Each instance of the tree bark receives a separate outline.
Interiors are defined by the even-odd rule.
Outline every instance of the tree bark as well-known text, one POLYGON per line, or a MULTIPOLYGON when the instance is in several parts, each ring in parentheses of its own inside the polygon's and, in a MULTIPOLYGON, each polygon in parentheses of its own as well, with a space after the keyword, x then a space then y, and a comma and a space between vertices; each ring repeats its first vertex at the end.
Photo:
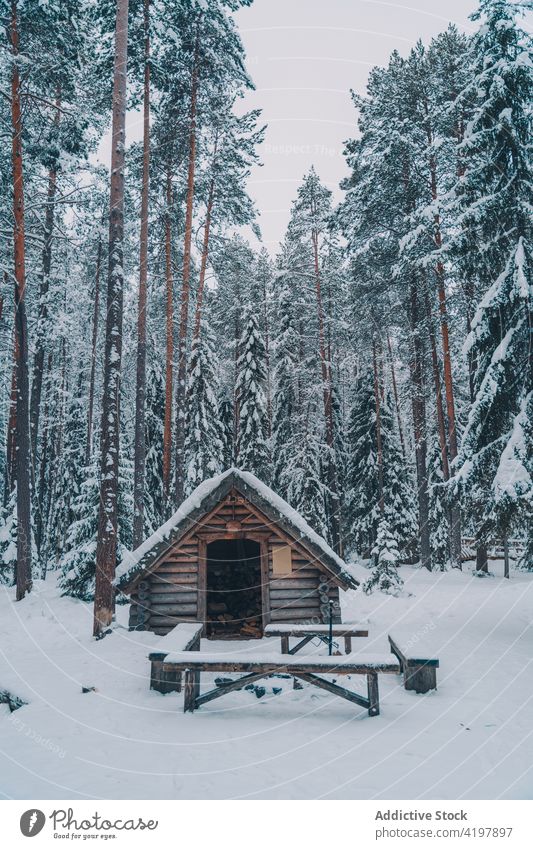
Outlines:
POLYGON ((101 474, 96 561, 96 578, 93 635, 100 638, 112 621, 114 610, 114 591, 112 583, 116 566, 118 519, 118 492, 120 413, 120 387, 122 347, 123 291, 124 279, 123 260, 125 132, 128 36, 128 0, 117 0, 112 121, 112 143, 110 189, 109 243, 105 353, 102 414, 101 474))
POLYGON ((146 326, 147 292, 148 228, 149 180, 150 152, 150 61, 149 0, 143 0, 145 45, 144 64, 143 144, 143 160, 141 206, 139 294, 138 298, 137 347, 136 404, 134 466, 134 495, 133 546, 135 550, 141 543, 144 535, 144 502, 146 439, 145 428, 146 372, 146 326))
POLYGON ((17 542, 16 599, 20 600, 32 589, 31 536, 31 457, 30 434, 28 348, 26 307, 25 226, 23 163, 21 96, 20 74, 18 65, 19 43, 17 0, 12 0, 10 33, 12 54, 11 100, 13 201, 14 229, 13 233, 15 294, 15 313, 16 400, 17 510, 17 542))
POLYGON ((165 386, 165 402, 163 448, 163 492, 167 502, 170 494, 170 480, 172 437, 173 370, 174 340, 173 283, 171 229, 172 183, 170 161, 167 165, 166 184, 166 203, 167 207, 165 217, 165 268, 166 290, 166 363, 165 386))
POLYGON ((420 333, 420 320, 418 304, 416 281, 412 280, 410 286, 410 296, 409 315, 411 331, 412 350, 409 360, 411 383, 412 407, 417 479, 417 485, 419 516, 420 558, 421 565, 431 571, 429 528, 429 511, 427 461, 426 420, 423 373, 423 351, 420 333))
POLYGON ((199 79, 198 74, 199 41, 200 33, 198 23, 191 81, 191 91, 189 137, 188 166, 182 280, 182 285, 178 342, 178 364, 176 408, 175 485, 175 498, 177 505, 182 502, 184 495, 184 465, 183 461, 184 447, 186 368, 188 317, 189 309, 192 232, 195 185, 197 100, 199 79))
POLYGON ((96 368, 96 361, 99 315, 100 281, 102 250, 102 243, 101 236, 99 236, 98 243, 95 274, 95 285, 93 309, 92 328, 91 361, 89 386, 88 401, 87 428, 87 433, 85 459, 86 466, 90 463, 92 448, 92 441, 93 419, 95 386, 96 368))
MULTIPOLYGON (((38 317, 32 378, 30 416, 31 445, 33 474, 36 474, 36 456, 38 436, 45 353, 45 341, 48 318, 48 298, 52 257, 52 247, 55 212, 55 200, 57 189, 57 170, 55 166, 49 168, 44 230, 44 237, 42 253, 42 267, 40 284, 38 317)), ((59 127, 61 112, 61 93, 59 89, 56 98, 56 113, 54 119, 54 126, 59 127)))

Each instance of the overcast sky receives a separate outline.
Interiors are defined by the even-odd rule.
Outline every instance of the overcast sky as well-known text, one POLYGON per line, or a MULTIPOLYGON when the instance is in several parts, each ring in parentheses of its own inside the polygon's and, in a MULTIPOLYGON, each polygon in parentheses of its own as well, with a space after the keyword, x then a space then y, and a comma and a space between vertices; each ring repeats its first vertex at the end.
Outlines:
POLYGON ((354 134, 356 114, 350 99, 350 87, 363 94, 371 66, 386 64, 393 49, 405 55, 419 38, 426 42, 453 21, 463 30, 471 32, 475 26, 467 17, 477 6, 476 0, 410 0, 406 3, 393 0, 254 0, 253 6, 238 11, 236 17, 247 53, 247 65, 257 89, 246 98, 246 107, 261 107, 268 129, 262 151, 263 168, 254 169, 249 187, 260 211, 260 224, 267 249, 274 254, 287 226, 291 203, 304 173, 313 163, 323 181, 340 197, 338 183, 346 173, 342 142, 354 134))

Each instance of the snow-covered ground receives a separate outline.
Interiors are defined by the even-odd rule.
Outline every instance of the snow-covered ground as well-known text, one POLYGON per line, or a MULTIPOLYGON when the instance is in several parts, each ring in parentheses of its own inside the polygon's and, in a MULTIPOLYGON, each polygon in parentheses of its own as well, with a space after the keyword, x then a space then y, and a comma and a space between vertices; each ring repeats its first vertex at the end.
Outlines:
MULTIPOLYGON (((354 641, 355 651, 388 652, 387 631, 408 627, 413 647, 430 643, 439 654, 438 691, 422 696, 403 690, 399 676, 380 675, 381 716, 370 719, 365 710, 310 686, 295 691, 288 679, 269 679, 263 699, 248 691, 236 692, 207 705, 194 714, 182 714, 182 694, 163 695, 149 690, 147 654, 158 638, 150 633, 131 633, 119 624, 126 621, 127 608, 120 608, 115 632, 98 643, 91 638, 91 606, 59 596, 53 578, 37 584, 28 599, 15 604, 13 588, 0 587, 0 685, 30 702, 15 712, 0 704, 0 793, 9 798, 525 798, 533 797, 533 575, 513 571, 509 582, 500 577, 474 578, 469 571, 433 575, 403 567, 407 593, 401 599, 351 592, 343 595, 343 621, 368 621, 370 637, 354 641), (94 692, 82 693, 82 687, 96 687, 94 692)), ((255 652, 258 641, 209 644, 209 651, 255 652)), ((364 679, 355 676, 348 686, 364 693, 364 679)), ((269 640, 268 649, 279 650, 278 640, 269 640)))

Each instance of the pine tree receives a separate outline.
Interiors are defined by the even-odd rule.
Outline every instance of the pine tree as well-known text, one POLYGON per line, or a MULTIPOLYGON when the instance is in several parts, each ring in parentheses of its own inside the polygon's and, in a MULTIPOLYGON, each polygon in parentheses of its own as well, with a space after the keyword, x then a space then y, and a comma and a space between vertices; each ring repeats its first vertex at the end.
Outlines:
POLYGON ((362 587, 365 593, 370 594, 376 589, 382 592, 396 596, 400 594, 404 583, 397 570, 400 560, 400 556, 396 539, 386 519, 382 518, 379 523, 376 541, 371 553, 375 559, 375 565, 370 576, 362 587))
MULTIPOLYGON (((502 0, 481 0, 479 10, 474 17, 483 19, 473 44, 473 78, 464 95, 473 101, 473 114, 461 146, 463 173, 457 184, 461 230, 456 245, 456 254, 463 273, 475 281, 475 290, 483 292, 466 345, 473 367, 474 396, 455 469, 454 487, 461 493, 475 524, 478 547, 477 569, 487 571, 486 544, 494 534, 506 532, 523 518, 523 498, 496 498, 496 493, 506 486, 511 452, 507 450, 520 426, 514 427, 528 405, 533 386, 533 360, 530 339, 532 321, 531 254, 532 247, 531 192, 532 174, 528 146, 532 128, 530 106, 533 89, 533 77, 527 51, 532 41, 518 26, 516 20, 520 5, 502 0)), ((524 459, 530 479, 533 471, 533 462, 530 455, 524 459)))
POLYGON ((237 377, 235 390, 237 409, 237 448, 236 465, 255 474, 263 481, 268 482, 270 475, 267 441, 268 430, 265 387, 266 374, 265 365, 265 350, 264 343, 258 328, 258 323, 254 314, 250 312, 239 343, 239 353, 237 363, 237 377))
POLYGON ((218 381, 216 361, 213 345, 208 326, 202 323, 199 337, 194 340, 189 365, 189 373, 186 397, 185 460, 185 494, 189 495, 204 480, 220 473, 223 467, 224 443, 224 435, 222 431, 218 403, 218 381))

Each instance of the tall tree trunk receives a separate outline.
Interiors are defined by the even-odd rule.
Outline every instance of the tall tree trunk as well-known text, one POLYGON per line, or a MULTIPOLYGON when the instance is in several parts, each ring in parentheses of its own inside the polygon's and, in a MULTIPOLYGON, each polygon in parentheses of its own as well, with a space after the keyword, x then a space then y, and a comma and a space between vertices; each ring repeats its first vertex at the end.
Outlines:
POLYGON ((201 320, 202 316, 203 299, 205 288, 205 282, 209 249, 209 244, 211 223, 214 198, 214 179, 211 179, 206 210, 206 218, 204 227, 204 231, 201 260, 195 315, 194 340, 197 341, 200 337, 201 320))
POLYGON ((112 143, 110 189, 109 244, 105 355, 102 412, 101 474, 96 561, 96 577, 93 632, 96 637, 102 636, 112 620, 114 609, 114 591, 112 583, 116 566, 118 519, 118 494, 120 411, 120 387, 122 348, 123 293, 124 181, 128 27, 128 0, 117 0, 112 121, 112 143))
POLYGON ((399 435, 404 462, 406 459, 406 451, 401 415, 399 400, 399 396, 396 377, 392 347, 391 342, 390 335, 387 331, 387 345, 388 349, 392 383, 399 435))
POLYGON ((31 463, 29 399, 28 341, 27 336, 25 250, 25 219, 24 202, 21 91, 19 67, 18 68, 19 41, 17 0, 12 0, 10 33, 12 54, 11 99, 13 200, 14 230, 13 234, 15 293, 15 326, 16 388, 17 392, 16 415, 17 493, 17 544, 16 599, 21 600, 32 587, 31 540, 31 463))
POLYGON ((429 509, 427 463, 426 418, 423 372, 423 347, 420 333, 421 325, 419 312, 416 280, 412 280, 410 286, 409 316, 411 332, 411 339, 412 349, 409 361, 411 384, 412 406, 417 482, 420 546, 420 561, 422 566, 431 571, 429 531, 429 509))
MULTIPOLYGON (((52 367, 52 354, 49 352, 47 360, 47 368, 43 383, 45 387, 44 422, 42 430, 42 445, 40 454, 39 473, 39 477, 37 489, 37 514, 35 520, 35 539, 37 552, 40 558, 43 539, 44 521, 46 478, 46 471, 52 467, 48 459, 50 423, 49 418, 51 386, 50 376, 52 367)), ((46 561, 43 565, 42 579, 46 573, 46 561)))
POLYGON ((191 82, 191 93, 188 162, 188 170, 186 204, 180 318, 178 338, 178 364, 176 408, 175 485, 175 497, 177 505, 182 502, 184 495, 184 462, 186 367, 188 321, 190 289, 191 254, 195 181, 196 151, 196 123, 197 115, 199 39, 200 33, 198 24, 191 82))
MULTIPOLYGON (((39 305, 32 378, 30 416, 31 446, 33 475, 36 471, 36 457, 41 401, 45 352, 46 332, 48 317, 48 298, 52 257, 52 247, 55 212, 55 200, 57 189, 57 170, 55 165, 49 169, 44 229, 44 236, 42 254, 42 265, 39 295, 39 305)), ((61 111, 61 92, 59 88, 56 97, 56 113, 54 119, 55 128, 59 127, 61 111)))
POLYGON ((144 533, 144 502, 146 438, 145 429, 146 371, 146 321, 147 297, 148 224, 149 178, 150 152, 150 61, 149 0, 143 0, 145 41, 143 132, 143 160, 141 206, 140 259, 137 334, 136 416, 135 423, 133 543, 134 550, 141 544, 144 533))
POLYGON ((16 484, 16 469, 17 461, 16 438, 17 414, 17 370, 18 354, 16 350, 18 343, 16 332, 15 332, 13 343, 13 361, 11 375, 11 383, 6 445, 6 472, 4 490, 4 506, 7 505, 10 496, 16 484))
POLYGON ((102 253, 102 240, 100 235, 98 241, 95 275, 95 284, 93 308, 92 327, 91 361, 88 400, 87 429, 85 460, 86 466, 90 463, 92 448, 93 417, 96 369, 97 346, 99 315, 100 280, 102 253))
POLYGON ((319 353, 321 368, 326 442, 329 454, 327 461, 327 481, 331 494, 332 506, 331 531, 333 548, 338 552, 340 543, 339 534, 339 500, 337 490, 336 473, 334 451, 334 434, 331 363, 327 356, 325 330, 324 309, 322 299, 318 244, 318 231, 313 227, 312 236, 315 286, 318 318, 319 344, 319 353))
POLYGON ((376 343, 375 337, 373 339, 372 345, 373 355, 374 388, 376 421, 376 443, 377 449, 378 471, 379 503, 380 514, 383 516, 385 511, 384 491, 383 454, 381 427, 381 408, 382 398, 380 388, 380 383, 378 369, 376 343))
POLYGON ((435 390, 435 402, 437 418, 437 428, 443 474, 445 481, 449 480, 449 468, 447 448, 445 424, 438 357, 429 295, 426 284, 424 288, 424 293, 426 316, 431 352, 433 374, 435 390))
MULTIPOLYGON (((437 258, 435 270, 436 274, 443 356, 443 366, 446 407, 448 423, 448 440, 450 455, 450 459, 453 464, 458 452, 455 405, 449 332, 449 320, 448 315, 444 265, 439 255, 442 248, 442 233, 440 215, 437 209, 434 215, 434 243, 439 254, 437 258)), ((451 561, 454 568, 461 568, 461 523, 460 508, 455 498, 450 507, 450 521, 451 561)), ((438 199, 437 168, 435 156, 430 152, 429 162, 430 180, 432 199, 435 205, 438 199)), ((433 133, 428 116, 427 125, 428 145, 433 145, 433 133)), ((429 110, 426 102, 426 115, 429 116, 429 110)))
POLYGON ((163 448, 163 491, 166 503, 168 502, 170 491, 171 452, 172 446, 172 418, 173 384, 174 328, 173 288, 171 211, 172 201, 172 189, 171 164, 167 162, 166 185, 165 241, 165 268, 166 290, 166 362, 165 385, 165 402, 163 448))
POLYGON ((265 275, 263 279, 263 296, 264 316, 265 338, 265 359, 266 381, 267 418, 268 430, 268 438, 270 439, 272 435, 272 399, 271 376, 270 345, 270 331, 268 309, 268 303, 267 280, 265 275))

